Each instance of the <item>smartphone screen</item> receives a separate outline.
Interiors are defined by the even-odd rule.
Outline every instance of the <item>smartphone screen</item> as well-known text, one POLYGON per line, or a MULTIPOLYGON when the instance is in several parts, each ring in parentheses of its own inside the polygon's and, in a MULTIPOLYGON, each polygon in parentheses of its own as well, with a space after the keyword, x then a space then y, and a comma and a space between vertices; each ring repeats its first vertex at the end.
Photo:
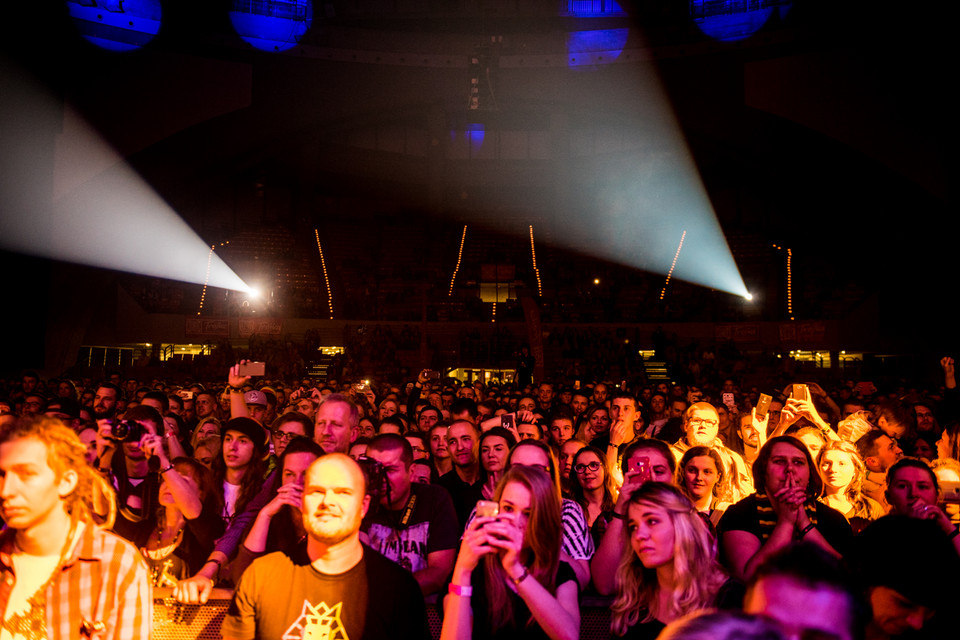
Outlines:
POLYGON ((761 394, 759 398, 755 413, 757 420, 762 421, 766 416, 773 397, 767 394, 761 394))
POLYGON ((244 376, 265 376, 265 362, 248 362, 239 366, 238 374, 244 376))

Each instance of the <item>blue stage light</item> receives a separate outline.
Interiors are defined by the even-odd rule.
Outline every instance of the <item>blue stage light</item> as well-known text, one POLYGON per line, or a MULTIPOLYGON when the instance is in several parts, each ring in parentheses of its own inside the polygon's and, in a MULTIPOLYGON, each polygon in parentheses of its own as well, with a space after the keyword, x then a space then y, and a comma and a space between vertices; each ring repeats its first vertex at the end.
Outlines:
POLYGON ((228 16, 236 32, 242 39, 258 49, 275 52, 283 51, 294 47, 311 27, 313 19, 313 5, 311 0, 234 0, 228 16))
POLYGON ((717 40, 728 42, 736 41, 751 37, 765 25, 776 12, 783 18, 792 6, 792 0, 728 0, 724 2, 713 0, 693 0, 690 4, 690 15, 694 22, 703 33, 717 40))
POLYGON ((161 28, 162 8, 159 0, 100 0, 93 7, 71 0, 67 0, 66 5, 75 25, 86 40, 103 49, 120 52, 138 49, 151 41, 157 34, 161 28))

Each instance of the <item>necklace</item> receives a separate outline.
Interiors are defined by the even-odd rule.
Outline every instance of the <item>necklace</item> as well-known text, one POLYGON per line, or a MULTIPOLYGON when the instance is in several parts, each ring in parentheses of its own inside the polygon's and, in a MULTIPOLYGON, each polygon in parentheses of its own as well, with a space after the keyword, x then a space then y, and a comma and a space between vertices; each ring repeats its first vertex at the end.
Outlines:
POLYGON ((146 546, 142 550, 145 556, 151 560, 158 561, 165 559, 174 552, 182 540, 183 532, 184 528, 181 526, 177 531, 173 539, 167 544, 162 544, 162 539, 163 531, 158 527, 151 535, 146 546))

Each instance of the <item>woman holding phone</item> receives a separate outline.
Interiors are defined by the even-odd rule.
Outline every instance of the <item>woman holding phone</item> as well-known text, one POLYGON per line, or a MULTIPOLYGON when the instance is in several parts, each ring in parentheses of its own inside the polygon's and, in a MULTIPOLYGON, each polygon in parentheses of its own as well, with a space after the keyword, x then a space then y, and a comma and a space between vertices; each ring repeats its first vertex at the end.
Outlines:
POLYGON ((444 617, 441 640, 465 640, 471 638, 548 638, 554 640, 576 640, 579 636, 580 619, 577 578, 572 568, 560 559, 560 502, 554 482, 543 469, 516 465, 507 470, 497 486, 495 498, 499 511, 497 516, 477 515, 466 529, 444 604, 444 617))

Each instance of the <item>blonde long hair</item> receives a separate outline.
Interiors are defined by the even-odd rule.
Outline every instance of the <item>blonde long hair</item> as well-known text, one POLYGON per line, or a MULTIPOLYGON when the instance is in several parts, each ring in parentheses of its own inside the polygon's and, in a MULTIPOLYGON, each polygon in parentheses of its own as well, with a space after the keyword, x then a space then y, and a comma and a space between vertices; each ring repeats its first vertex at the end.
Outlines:
POLYGON ((0 430, 0 444, 31 438, 37 439, 45 445, 48 451, 47 463, 59 480, 68 469, 77 473, 77 484, 73 491, 63 499, 65 508, 73 523, 84 522, 108 529, 113 526, 116 515, 115 493, 111 483, 86 462, 87 448, 74 431, 66 426, 58 419, 40 415, 22 418, 0 430))
POLYGON ((648 622, 654 619, 673 619, 713 605, 720 588, 727 578, 717 560, 716 543, 705 521, 697 512, 690 501, 677 487, 662 482, 647 482, 630 496, 628 507, 641 504, 656 506, 666 511, 674 532, 673 566, 674 570, 674 584, 668 610, 661 610, 658 597, 661 587, 658 581, 656 569, 645 569, 630 544, 631 528, 625 526, 623 541, 624 550, 616 572, 616 597, 611 609, 611 632, 620 637, 639 622, 648 622))
MULTIPOLYGON (((531 500, 530 513, 524 533, 521 561, 533 578, 552 594, 556 594, 556 578, 560 556, 562 523, 560 498, 551 477, 541 469, 516 465, 507 470, 499 482, 495 491, 495 499, 498 503, 506 486, 512 483, 520 484, 530 492, 531 500)), ((514 614, 507 577, 498 554, 488 554, 484 559, 484 567, 491 634, 511 624, 514 614)), ((528 623, 532 623, 532 616, 528 623)))

